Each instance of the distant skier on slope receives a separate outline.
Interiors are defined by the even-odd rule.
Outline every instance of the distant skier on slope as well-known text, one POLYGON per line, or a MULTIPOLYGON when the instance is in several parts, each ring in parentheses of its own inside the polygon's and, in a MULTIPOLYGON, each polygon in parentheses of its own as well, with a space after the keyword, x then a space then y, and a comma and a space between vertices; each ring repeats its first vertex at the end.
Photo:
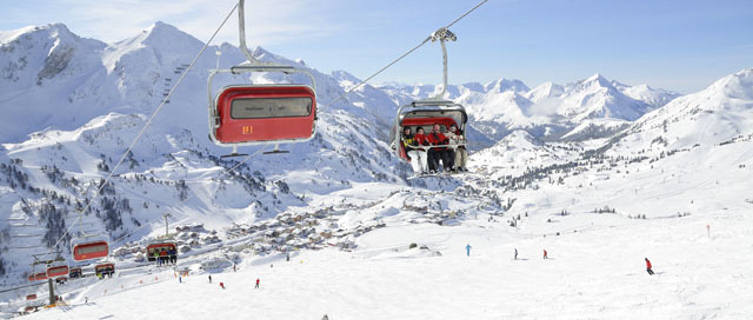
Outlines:
POLYGON ((257 278, 255 284, 255 288, 260 288, 260 280, 261 279, 257 278))
POLYGON ((518 260, 518 251, 516 247, 514 250, 514 260, 518 260))
POLYGON ((208 280, 210 284, 212 283, 212 279, 211 275, 208 275, 208 280))
POLYGON ((222 282, 220 282, 219 285, 224 291, 225 288, 224 283, 222 282))
POLYGON ((544 249, 543 252, 543 259, 546 259, 544 260, 548 259, 548 253, 546 249, 544 249))
POLYGON ((648 258, 644 258, 646 263, 647 273, 650 275, 654 275, 654 273, 652 269, 652 265, 649 259, 648 258))
POLYGON ((470 251, 472 247, 470 244, 467 244, 466 246, 467 256, 470 256, 470 251))

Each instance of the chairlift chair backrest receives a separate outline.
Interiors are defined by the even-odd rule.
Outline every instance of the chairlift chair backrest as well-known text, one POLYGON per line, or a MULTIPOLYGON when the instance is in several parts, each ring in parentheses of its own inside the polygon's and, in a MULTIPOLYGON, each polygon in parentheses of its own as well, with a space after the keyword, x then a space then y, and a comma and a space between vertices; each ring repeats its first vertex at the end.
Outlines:
POLYGON ((236 144, 245 145, 270 142, 275 143, 285 142, 304 141, 310 139, 315 131, 316 105, 316 96, 314 91, 311 87, 303 85, 254 85, 242 86, 237 85, 226 87, 219 93, 215 101, 215 111, 214 123, 211 133, 214 141, 221 145, 231 145, 236 144))
POLYGON ((105 241, 93 241, 91 242, 85 242, 74 244, 73 249, 73 254, 74 260, 79 261, 85 260, 96 259, 106 257, 109 255, 109 244, 105 241))
POLYGON ((57 266, 52 266, 48 267, 46 273, 48 278, 54 278, 62 276, 67 276, 69 272, 69 267, 66 265, 55 265, 57 266))

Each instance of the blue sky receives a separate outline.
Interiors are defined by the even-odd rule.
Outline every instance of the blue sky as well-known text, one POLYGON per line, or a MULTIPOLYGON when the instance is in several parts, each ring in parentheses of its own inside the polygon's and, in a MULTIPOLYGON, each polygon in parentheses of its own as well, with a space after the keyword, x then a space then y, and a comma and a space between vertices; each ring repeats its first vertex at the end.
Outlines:
MULTIPOLYGON (((459 38, 458 42, 449 44, 450 82, 457 83, 474 81, 483 82, 503 77, 521 79, 531 87, 546 81, 565 83, 585 78, 598 72, 609 78, 631 84, 646 83, 652 86, 686 92, 698 91, 722 76, 753 66, 753 1, 667 1, 545 0, 537 1, 492 0, 452 28, 459 38)), ((350 0, 248 0, 249 44, 259 45, 290 58, 301 58, 321 71, 345 70, 364 78, 475 4, 477 0, 388 0, 372 1, 350 0)), ((205 41, 235 0, 112 0, 108 1, 68 0, 47 1, 35 0, 18 1, 2 0, 0 7, 0 30, 7 30, 29 25, 64 22, 74 33, 107 41, 115 41, 134 35, 158 20, 165 21, 205 41)), ((438 83, 441 78, 441 52, 438 44, 428 44, 377 78, 376 82, 438 83)), ((223 31, 220 40, 238 44, 234 22, 223 31)))

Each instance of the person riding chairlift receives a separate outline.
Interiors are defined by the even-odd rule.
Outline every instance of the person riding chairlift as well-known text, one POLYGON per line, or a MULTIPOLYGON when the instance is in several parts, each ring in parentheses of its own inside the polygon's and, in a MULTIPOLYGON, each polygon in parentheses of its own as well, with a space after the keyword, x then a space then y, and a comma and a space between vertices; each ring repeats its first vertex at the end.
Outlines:
POLYGON ((460 171, 463 172, 467 171, 466 167, 468 155, 466 150, 465 145, 466 140, 462 132, 454 124, 450 126, 447 136, 452 145, 458 145, 455 151, 454 164, 454 171, 456 172, 460 171))
MULTIPOLYGON (((446 147, 441 147, 437 148, 431 148, 428 153, 428 164, 430 172, 439 172, 439 161, 441 160, 445 171, 449 171, 452 170, 454 157, 454 153, 446 147)), ((432 132, 426 137, 430 144, 435 146, 442 145, 449 145, 449 139, 441 132, 439 124, 434 124, 432 132)))
POLYGON ((167 252, 164 248, 160 251, 159 255, 160 259, 160 264, 167 264, 168 262, 168 256, 167 252))
MULTIPOLYGON (((423 134, 412 135, 410 127, 405 127, 402 138, 403 146, 408 156, 411 161, 411 165, 415 174, 423 174, 427 173, 427 159, 426 152, 422 149, 418 148, 420 143, 418 139, 424 140, 423 134)), ((423 129, 419 127, 417 131, 423 132, 423 129)))

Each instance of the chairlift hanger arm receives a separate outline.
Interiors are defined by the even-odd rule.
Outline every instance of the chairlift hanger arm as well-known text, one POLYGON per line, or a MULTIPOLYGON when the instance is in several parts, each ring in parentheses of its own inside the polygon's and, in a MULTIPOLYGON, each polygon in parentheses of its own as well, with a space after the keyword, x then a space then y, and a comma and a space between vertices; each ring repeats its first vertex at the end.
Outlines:
POLYGON ((447 50, 445 42, 448 41, 457 41, 457 36, 453 33, 446 27, 442 27, 430 35, 432 42, 438 41, 440 42, 443 55, 443 83, 442 92, 435 99, 442 99, 446 92, 448 84, 448 59, 447 50))
MULTIPOLYGON (((432 35, 428 36, 420 43, 386 65, 356 85, 345 91, 347 93, 353 92, 367 83, 372 79, 386 70, 404 58, 409 55, 428 42, 432 40, 432 36, 439 33, 435 31, 432 35)), ((489 0, 482 0, 476 5, 467 11, 447 25, 437 31, 444 29, 448 29, 487 2, 489 0)), ((340 99, 333 101, 333 103, 338 101, 340 99)))
POLYGON ((256 62, 256 60, 250 52, 248 48, 246 43, 245 24, 245 0, 239 0, 238 5, 238 14, 239 36, 239 46, 241 50, 248 60, 250 62, 256 62))

